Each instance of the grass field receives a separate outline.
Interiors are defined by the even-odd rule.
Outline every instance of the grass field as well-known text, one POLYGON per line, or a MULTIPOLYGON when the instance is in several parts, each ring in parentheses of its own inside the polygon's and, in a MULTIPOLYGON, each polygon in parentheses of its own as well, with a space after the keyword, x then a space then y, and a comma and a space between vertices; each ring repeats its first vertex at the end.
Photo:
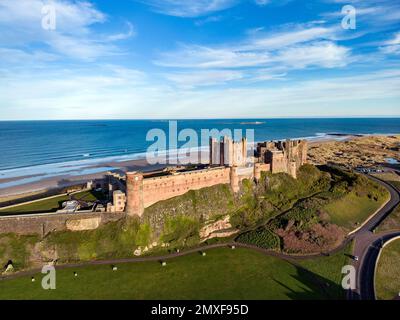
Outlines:
POLYGON ((384 248, 379 260, 378 263, 375 282, 376 288, 376 294, 378 299, 387 300, 391 300, 398 296, 400 292, 400 271, 399 267, 400 263, 400 240, 395 240, 389 244, 384 248))
MULTIPOLYGON (((400 228, 400 206, 397 206, 391 214, 381 223, 377 229, 378 232, 393 230, 399 230, 400 228)), ((396 188, 400 191, 400 182, 398 181, 387 181, 389 182, 396 188)))
POLYGON ((324 208, 329 215, 332 222, 340 226, 342 226, 351 230, 359 226, 365 221, 388 200, 390 195, 386 192, 385 196, 380 196, 378 200, 370 198, 366 195, 361 197, 355 194, 357 193, 353 191, 343 197, 330 203, 324 208))
MULTIPOLYGON (((22 214, 49 212, 54 212, 61 208, 62 203, 67 200, 69 200, 69 195, 62 195, 54 198, 38 201, 24 205, 20 205, 7 209, 0 210, 0 215, 15 214, 19 213, 22 214)), ((98 192, 92 191, 83 191, 72 195, 77 199, 85 201, 94 201, 98 199, 103 199, 102 194, 98 192)))
POLYGON ((344 262, 344 252, 339 253, 335 256, 304 261, 298 265, 251 250, 239 248, 232 250, 228 248, 221 248, 207 251, 207 256, 196 253, 166 261, 167 265, 163 267, 159 262, 143 262, 118 265, 118 271, 113 271, 109 265, 61 269, 57 271, 57 290, 42 290, 41 285, 42 274, 35 275, 36 281, 32 283, 30 275, 14 279, 0 281, 0 299, 162 299, 322 299, 343 298, 343 291, 339 288, 341 267, 344 262), (72 275, 76 270, 78 277, 72 275))

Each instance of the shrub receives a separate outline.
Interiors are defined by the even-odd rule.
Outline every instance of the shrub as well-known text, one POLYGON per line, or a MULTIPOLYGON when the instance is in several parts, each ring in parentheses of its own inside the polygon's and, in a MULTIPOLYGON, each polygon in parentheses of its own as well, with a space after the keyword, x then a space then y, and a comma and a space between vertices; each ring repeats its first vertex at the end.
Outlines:
POLYGON ((246 244, 256 245, 256 246, 267 249, 280 250, 280 238, 274 233, 268 229, 264 228, 259 228, 259 229, 246 232, 242 234, 237 237, 236 241, 246 244))

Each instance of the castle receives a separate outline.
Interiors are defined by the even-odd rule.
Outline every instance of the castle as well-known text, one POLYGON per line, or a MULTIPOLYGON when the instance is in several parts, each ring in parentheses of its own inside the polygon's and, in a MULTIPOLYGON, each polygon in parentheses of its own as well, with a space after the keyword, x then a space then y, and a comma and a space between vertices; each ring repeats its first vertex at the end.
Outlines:
POLYGON ((209 155, 210 161, 210 165, 216 165, 239 166, 245 166, 248 158, 247 154, 248 152, 247 139, 244 138, 237 142, 225 136, 223 139, 218 141, 216 138, 210 138, 209 155))
POLYGON ((276 173, 282 172, 287 173, 296 178, 297 171, 307 160, 307 150, 308 146, 306 140, 301 140, 258 143, 253 156, 248 156, 247 139, 236 142, 225 136, 222 140, 210 139, 210 162, 208 166, 199 166, 189 169, 183 168, 176 170, 165 170, 147 173, 131 172, 126 172, 126 205, 122 206, 121 199, 125 200, 124 194, 119 191, 114 200, 119 202, 108 207, 113 210, 124 208, 128 215, 137 216, 142 216, 146 208, 160 201, 181 195, 191 190, 195 190, 220 184, 229 184, 234 192, 238 192, 240 188, 240 182, 245 179, 253 179, 257 181, 261 178, 261 173, 265 171, 276 173))
POLYGON ((256 160, 257 162, 270 165, 267 171, 271 171, 273 173, 278 173, 282 172, 287 173, 295 178, 296 178, 298 169, 307 162, 308 141, 304 140, 285 140, 287 141, 267 142, 258 143, 255 154, 256 160))

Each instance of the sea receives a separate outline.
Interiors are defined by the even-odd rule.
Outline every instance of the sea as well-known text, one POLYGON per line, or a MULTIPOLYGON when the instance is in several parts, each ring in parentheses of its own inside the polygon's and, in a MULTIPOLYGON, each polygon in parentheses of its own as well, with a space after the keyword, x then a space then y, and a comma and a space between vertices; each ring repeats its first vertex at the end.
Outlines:
MULTIPOLYGON (((70 121, 0 121, 0 188, 4 188, 35 181, 57 175, 82 175, 105 171, 108 167, 102 167, 101 163, 119 162, 144 158, 147 150, 155 141, 147 139, 150 132, 163 132, 168 142, 171 122, 167 120, 72 120, 70 121)), ((260 141, 301 138, 312 140, 329 138, 340 139, 346 135, 400 134, 400 118, 317 118, 312 119, 218 119, 196 120, 176 120, 178 134, 185 129, 190 129, 201 138, 201 130, 242 130, 243 136, 248 129, 254 130, 254 141, 260 141)), ((198 147, 206 148, 207 141, 202 147, 199 137, 198 147)), ((178 141, 178 148, 185 144, 185 141, 178 141)), ((170 148, 167 142, 166 149, 170 148)))

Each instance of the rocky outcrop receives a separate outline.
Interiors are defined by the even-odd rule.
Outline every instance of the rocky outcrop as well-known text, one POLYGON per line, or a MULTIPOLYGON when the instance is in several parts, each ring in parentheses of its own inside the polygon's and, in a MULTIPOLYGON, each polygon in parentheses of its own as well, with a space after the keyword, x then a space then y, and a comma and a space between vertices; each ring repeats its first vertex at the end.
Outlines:
POLYGON ((80 219, 70 220, 66 221, 66 226, 68 230, 75 231, 93 230, 98 228, 101 222, 101 217, 94 217, 92 218, 80 219))
POLYGON ((211 223, 206 224, 200 231, 200 237, 203 242, 211 238, 218 237, 228 237, 238 232, 240 230, 233 229, 231 224, 229 215, 226 215, 226 216, 219 220, 211 223))

